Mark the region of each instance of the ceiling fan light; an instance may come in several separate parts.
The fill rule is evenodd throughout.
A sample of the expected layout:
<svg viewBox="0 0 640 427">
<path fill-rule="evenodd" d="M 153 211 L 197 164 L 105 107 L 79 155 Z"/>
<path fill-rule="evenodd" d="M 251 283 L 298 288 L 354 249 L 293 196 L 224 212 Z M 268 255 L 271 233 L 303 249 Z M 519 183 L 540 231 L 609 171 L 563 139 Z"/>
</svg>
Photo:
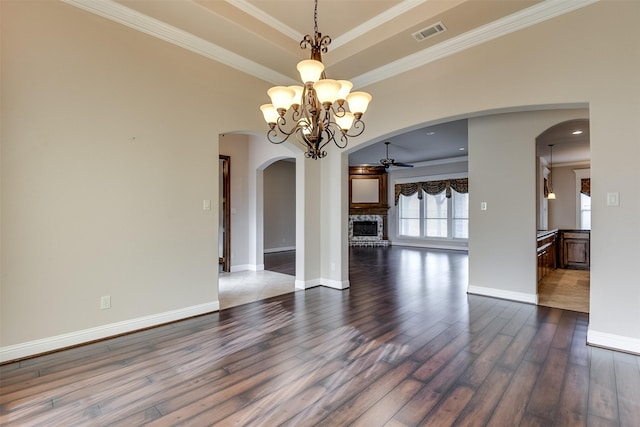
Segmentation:
<svg viewBox="0 0 640 427">
<path fill-rule="evenodd" d="M 372 98 L 371 95 L 365 92 L 351 92 L 347 97 L 347 101 L 349 105 L 349 109 L 353 112 L 356 117 L 363 114 L 367 109 L 368 105 Z"/>
<path fill-rule="evenodd" d="M 340 116 L 336 116 L 335 119 L 336 122 L 343 132 L 347 132 L 351 127 L 355 118 L 354 114 L 347 111 L 344 115 Z"/>
<path fill-rule="evenodd" d="M 264 104 L 260 106 L 260 108 L 263 114 L 263 116 L 265 120 L 268 124 L 272 123 L 276 123 L 279 117 L 279 115 L 276 109 L 273 105 L 274 104 Z"/>
<path fill-rule="evenodd" d="M 346 100 L 346 99 L 350 92 L 353 86 L 353 83 L 347 80 L 338 80 L 338 81 L 341 85 L 341 87 L 338 93 L 338 95 L 337 99 L 340 100 Z"/>
<path fill-rule="evenodd" d="M 287 111 L 292 104 L 295 94 L 294 90 L 284 86 L 277 86 L 270 88 L 267 92 L 270 98 L 274 107 L 278 110 L 282 110 Z"/>
<path fill-rule="evenodd" d="M 324 65 L 319 61 L 310 59 L 301 61 L 297 64 L 297 68 L 300 74 L 303 83 L 313 83 L 317 82 L 320 78 L 324 69 Z"/>
<path fill-rule="evenodd" d="M 330 79 L 322 79 L 315 82 L 313 86 L 316 93 L 317 98 L 320 103 L 324 105 L 329 104 L 333 104 L 338 98 L 338 94 L 341 88 L 341 85 L 338 81 Z"/>
</svg>

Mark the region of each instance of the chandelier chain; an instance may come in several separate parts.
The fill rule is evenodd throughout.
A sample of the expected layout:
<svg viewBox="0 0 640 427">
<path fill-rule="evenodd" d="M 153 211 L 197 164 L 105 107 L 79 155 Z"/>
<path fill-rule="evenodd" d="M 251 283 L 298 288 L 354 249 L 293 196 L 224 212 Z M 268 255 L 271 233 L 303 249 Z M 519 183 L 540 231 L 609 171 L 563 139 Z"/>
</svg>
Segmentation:
<svg viewBox="0 0 640 427">
<path fill-rule="evenodd" d="M 318 4 L 318 0 L 315 0 L 314 13 L 314 33 L 318 33 L 318 22 L 317 18 Z"/>
</svg>

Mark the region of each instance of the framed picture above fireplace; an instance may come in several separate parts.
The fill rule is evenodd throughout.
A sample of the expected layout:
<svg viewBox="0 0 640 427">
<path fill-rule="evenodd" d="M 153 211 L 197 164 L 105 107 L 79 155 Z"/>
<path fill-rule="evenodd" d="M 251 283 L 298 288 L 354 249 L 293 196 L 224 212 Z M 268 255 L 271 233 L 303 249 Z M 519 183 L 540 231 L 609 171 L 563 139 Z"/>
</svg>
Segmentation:
<svg viewBox="0 0 640 427">
<path fill-rule="evenodd" d="M 372 166 L 358 166 L 349 168 L 349 196 L 350 208 L 388 208 L 387 197 L 387 175 L 384 167 Z"/>
</svg>

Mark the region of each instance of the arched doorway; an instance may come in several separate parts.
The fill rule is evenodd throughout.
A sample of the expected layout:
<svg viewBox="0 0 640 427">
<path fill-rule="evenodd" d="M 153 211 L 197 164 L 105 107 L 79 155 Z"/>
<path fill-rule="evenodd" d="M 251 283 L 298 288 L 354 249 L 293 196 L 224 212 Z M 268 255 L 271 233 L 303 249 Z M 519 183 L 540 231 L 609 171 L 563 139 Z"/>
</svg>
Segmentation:
<svg viewBox="0 0 640 427">
<path fill-rule="evenodd" d="M 591 220 L 590 167 L 590 136 L 588 119 L 576 119 L 562 122 L 548 128 L 536 138 L 537 189 L 536 194 L 537 218 L 537 247 L 538 303 L 541 305 L 589 313 L 590 279 L 590 242 Z"/>
</svg>

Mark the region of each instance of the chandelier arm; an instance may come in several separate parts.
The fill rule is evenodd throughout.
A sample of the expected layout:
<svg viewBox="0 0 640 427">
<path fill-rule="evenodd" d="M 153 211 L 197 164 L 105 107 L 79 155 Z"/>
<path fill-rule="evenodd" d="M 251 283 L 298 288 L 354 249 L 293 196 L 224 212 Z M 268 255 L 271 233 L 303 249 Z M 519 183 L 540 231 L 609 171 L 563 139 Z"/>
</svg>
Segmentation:
<svg viewBox="0 0 640 427">
<path fill-rule="evenodd" d="M 285 131 L 285 127 L 287 123 L 286 119 L 283 117 L 279 117 L 276 124 L 275 128 L 274 128 L 270 129 L 273 131 L 277 134 L 278 132 L 283 135 L 286 135 L 285 141 L 288 137 L 297 132 L 298 128 L 300 127 L 298 123 L 296 121 L 296 123 L 290 131 Z M 274 129 L 277 128 L 277 133 Z"/>
<path fill-rule="evenodd" d="M 274 127 L 267 132 L 267 138 L 271 143 L 276 144 L 281 144 L 286 141 L 287 141 L 291 134 L 286 134 L 286 135 L 283 139 L 281 136 L 276 130 Z"/>
<path fill-rule="evenodd" d="M 349 111 L 344 99 L 338 100 L 336 105 L 321 104 L 318 100 L 316 92 L 311 82 L 303 82 L 303 88 L 301 96 L 300 105 L 294 104 L 289 113 L 277 109 L 278 116 L 274 116 L 276 110 L 272 105 L 266 104 L 261 107 L 270 128 L 267 134 L 268 140 L 275 144 L 280 144 L 286 141 L 295 133 L 294 139 L 306 149 L 305 154 L 307 158 L 319 159 L 324 157 L 328 154 L 324 149 L 329 142 L 333 142 L 340 149 L 347 148 L 348 138 L 361 135 L 364 131 L 365 126 L 361 119 L 361 113 L 355 114 L 353 122 Z M 326 53 L 332 41 L 328 35 L 323 36 L 318 30 L 318 0 L 314 0 L 314 31 L 312 35 L 305 35 L 299 45 L 303 49 L 309 48 L 311 52 L 311 59 L 322 63 L 322 53 Z M 349 114 L 352 134 L 342 129 L 335 120 L 345 118 Z M 291 119 L 290 128 L 287 132 L 287 121 L 285 114 Z M 323 70 L 319 78 L 327 78 Z M 346 126 L 347 120 L 342 124 Z"/>
<path fill-rule="evenodd" d="M 342 145 L 339 145 L 336 141 L 336 145 L 340 148 L 343 149 L 347 146 L 348 142 L 348 135 L 345 133 L 341 133 L 341 135 L 340 140 L 342 141 Z"/>
<path fill-rule="evenodd" d="M 347 146 L 348 142 L 348 135 L 341 130 L 336 124 L 332 122 L 332 126 L 328 127 L 329 131 L 327 132 L 331 135 L 329 140 L 333 141 L 338 148 L 343 149 Z M 340 136 L 339 140 L 336 138 L 336 134 L 339 132 Z"/>
<path fill-rule="evenodd" d="M 351 137 L 355 137 L 359 136 L 364 132 L 365 128 L 365 124 L 362 120 L 358 119 L 354 120 L 354 121 L 350 130 L 352 130 L 356 133 L 351 133 L 345 132 L 345 136 Z"/>
<path fill-rule="evenodd" d="M 332 106 L 330 108 L 332 112 L 335 117 L 343 117 L 346 113 L 347 111 L 343 103 L 342 105 L 338 104 L 336 107 Z"/>
</svg>

